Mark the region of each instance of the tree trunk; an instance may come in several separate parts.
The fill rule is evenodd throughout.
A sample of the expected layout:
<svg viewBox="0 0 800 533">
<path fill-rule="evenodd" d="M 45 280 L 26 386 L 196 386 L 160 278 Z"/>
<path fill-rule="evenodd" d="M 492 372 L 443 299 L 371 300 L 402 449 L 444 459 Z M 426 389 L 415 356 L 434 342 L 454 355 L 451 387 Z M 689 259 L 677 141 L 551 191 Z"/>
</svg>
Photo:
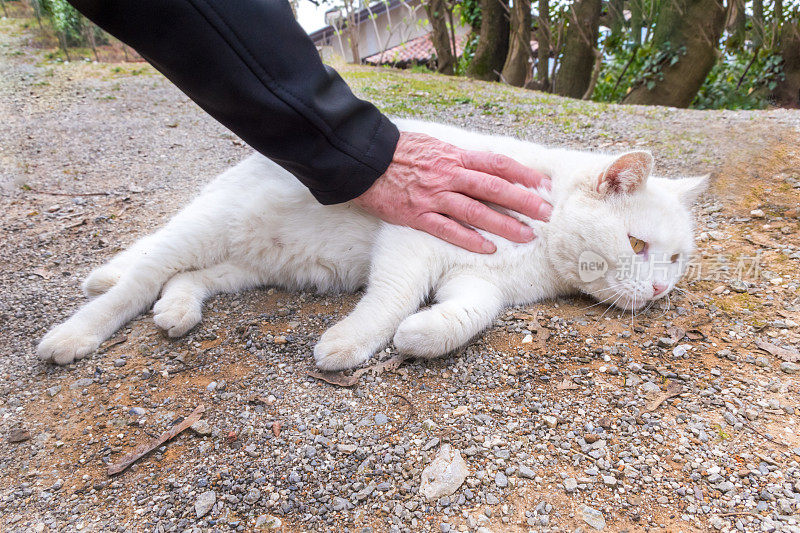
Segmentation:
<svg viewBox="0 0 800 533">
<path fill-rule="evenodd" d="M 539 9 L 537 39 L 538 44 L 537 55 L 538 64 L 537 73 L 537 80 L 541 91 L 550 91 L 549 70 L 548 72 L 551 47 L 550 42 L 551 32 L 551 28 L 549 12 L 549 0 L 539 0 Z"/>
<path fill-rule="evenodd" d="M 643 25 L 643 0 L 630 0 L 630 9 L 631 15 L 630 19 L 631 31 L 634 46 L 641 46 L 642 42 L 641 32 Z"/>
<path fill-rule="evenodd" d="M 728 11 L 727 15 L 726 28 L 729 34 L 726 44 L 727 49 L 732 50 L 737 50 L 745 43 L 746 23 L 745 0 L 728 0 Z"/>
<path fill-rule="evenodd" d="M 658 74 L 647 83 L 640 83 L 634 87 L 624 100 L 626 104 L 660 105 L 679 107 L 688 107 L 717 60 L 717 44 L 721 36 L 725 22 L 725 11 L 720 0 L 671 0 L 662 7 L 655 25 L 654 49 L 664 51 L 668 44 L 677 56 L 667 56 L 660 66 Z"/>
<path fill-rule="evenodd" d="M 567 26 L 564 49 L 562 60 L 554 81 L 554 93 L 574 98 L 582 98 L 590 84 L 595 58 L 595 50 L 599 32 L 599 20 L 601 9 L 601 0 L 576 0 L 569 9 L 567 16 Z"/>
<path fill-rule="evenodd" d="M 772 40 L 773 48 L 777 48 L 779 41 L 781 29 L 781 24 L 783 17 L 783 0 L 774 0 L 773 9 L 773 18 L 772 25 L 773 23 Z"/>
<path fill-rule="evenodd" d="M 625 22 L 624 9 L 624 0 L 608 0 L 608 13 L 607 17 L 608 21 L 608 26 L 611 31 L 611 41 L 616 44 L 620 42 L 623 36 Z"/>
<path fill-rule="evenodd" d="M 450 75 L 454 74 L 455 60 L 454 53 L 451 47 L 451 42 L 446 20 L 447 8 L 445 0 L 428 0 L 424 5 L 432 29 L 431 36 L 431 40 L 437 55 L 437 71 L 444 74 Z"/>
<path fill-rule="evenodd" d="M 509 28 L 509 23 L 507 14 L 508 8 L 507 0 L 480 0 L 481 14 L 481 24 L 479 38 L 476 51 L 468 69 L 468 76 L 477 79 L 495 81 L 499 79 L 499 74 L 503 67 L 508 50 Z"/>
<path fill-rule="evenodd" d="M 356 6 L 354 6 L 353 0 L 346 0 L 344 2 L 347 20 L 347 34 L 352 57 L 352 63 L 357 64 L 361 63 L 359 48 L 359 40 L 358 25 L 356 24 L 355 15 Z"/>
<path fill-rule="evenodd" d="M 796 108 L 800 107 L 800 20 L 796 19 L 784 24 L 781 30 L 778 51 L 783 60 L 784 79 L 780 81 L 771 94 L 774 103 L 779 106 Z"/>
<path fill-rule="evenodd" d="M 531 7 L 530 0 L 514 0 L 511 15 L 509 45 L 509 50 L 502 71 L 502 79 L 508 84 L 519 87 L 523 87 L 531 71 L 530 63 L 532 54 L 530 45 L 531 35 Z"/>
<path fill-rule="evenodd" d="M 753 31 L 753 41 L 756 48 L 764 44 L 765 25 L 763 0 L 753 0 L 753 13 L 752 17 Z"/>
</svg>

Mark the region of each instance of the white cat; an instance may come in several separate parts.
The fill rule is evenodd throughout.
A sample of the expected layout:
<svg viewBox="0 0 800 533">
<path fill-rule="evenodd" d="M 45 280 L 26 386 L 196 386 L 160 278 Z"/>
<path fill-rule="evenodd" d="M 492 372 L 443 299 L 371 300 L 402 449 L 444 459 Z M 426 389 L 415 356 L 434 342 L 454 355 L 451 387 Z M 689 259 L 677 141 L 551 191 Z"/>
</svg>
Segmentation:
<svg viewBox="0 0 800 533">
<path fill-rule="evenodd" d="M 409 120 L 396 120 L 399 129 L 425 133 L 466 149 L 491 151 L 503 154 L 552 177 L 552 191 L 537 191 L 554 206 L 549 224 L 511 214 L 534 228 L 539 238 L 521 245 L 481 231 L 498 247 L 494 255 L 473 254 L 416 230 L 384 223 L 352 204 L 321 206 L 293 176 L 262 155 L 253 155 L 218 177 L 191 203 L 155 234 L 144 238 L 91 273 L 82 288 L 93 299 L 42 339 L 37 350 L 41 359 L 64 365 L 95 351 L 102 341 L 153 304 L 154 322 L 172 337 L 182 336 L 200 321 L 203 301 L 211 295 L 266 285 L 323 291 L 354 291 L 367 284 L 366 293 L 353 311 L 323 334 L 313 352 L 318 367 L 329 371 L 357 367 L 392 340 L 399 351 L 421 357 L 435 357 L 454 350 L 488 327 L 503 307 L 534 302 L 580 291 L 626 310 L 635 310 L 668 293 L 680 278 L 693 247 L 692 220 L 689 207 L 706 186 L 707 177 L 676 179 L 650 177 L 654 158 L 643 150 L 614 155 L 553 149 L 507 137 L 488 136 L 441 125 Z M 436 303 L 422 311 L 418 308 L 430 294 Z"/>
</svg>

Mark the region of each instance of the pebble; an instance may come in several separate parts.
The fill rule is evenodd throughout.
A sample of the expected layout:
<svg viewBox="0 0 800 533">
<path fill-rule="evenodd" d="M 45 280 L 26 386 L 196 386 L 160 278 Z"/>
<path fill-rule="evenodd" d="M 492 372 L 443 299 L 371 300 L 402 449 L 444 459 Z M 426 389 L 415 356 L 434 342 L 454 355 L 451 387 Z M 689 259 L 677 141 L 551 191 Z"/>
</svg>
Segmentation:
<svg viewBox="0 0 800 533">
<path fill-rule="evenodd" d="M 443 496 L 448 496 L 452 494 L 462 485 L 468 474 L 467 464 L 462 457 L 460 451 L 452 448 L 449 444 L 443 444 L 433 461 L 423 470 L 419 492 L 429 500 L 433 501 Z"/>
<path fill-rule="evenodd" d="M 495 483 L 498 488 L 504 488 L 508 486 L 508 480 L 506 476 L 506 475 L 501 472 L 498 472 L 495 476 Z"/>
<path fill-rule="evenodd" d="M 521 477 L 529 479 L 533 479 L 536 477 L 536 473 L 530 468 L 524 465 L 520 465 L 519 468 L 519 473 Z"/>
<path fill-rule="evenodd" d="M 571 477 L 567 477 L 563 482 L 564 487 L 567 493 L 571 493 L 575 491 L 578 487 L 578 483 L 576 479 Z"/>
<path fill-rule="evenodd" d="M 603 513 L 586 505 L 582 505 L 578 511 L 582 520 L 594 529 L 599 531 L 604 529 L 606 525 Z"/>
<path fill-rule="evenodd" d="M 800 369 L 800 365 L 787 361 L 785 361 L 780 364 L 780 370 L 787 374 L 797 374 Z"/>
<path fill-rule="evenodd" d="M 199 435 L 203 436 L 212 435 L 212 429 L 208 422 L 204 419 L 200 419 L 190 426 L 191 430 Z"/>
<path fill-rule="evenodd" d="M 549 415 L 545 415 L 544 417 L 543 415 L 543 420 L 549 429 L 550 428 L 556 428 L 558 424 L 558 418 L 554 416 Z"/>
<path fill-rule="evenodd" d="M 198 496 L 195 502 L 195 510 L 197 518 L 201 518 L 207 514 L 212 508 L 216 502 L 216 492 L 212 490 L 204 492 Z"/>
</svg>

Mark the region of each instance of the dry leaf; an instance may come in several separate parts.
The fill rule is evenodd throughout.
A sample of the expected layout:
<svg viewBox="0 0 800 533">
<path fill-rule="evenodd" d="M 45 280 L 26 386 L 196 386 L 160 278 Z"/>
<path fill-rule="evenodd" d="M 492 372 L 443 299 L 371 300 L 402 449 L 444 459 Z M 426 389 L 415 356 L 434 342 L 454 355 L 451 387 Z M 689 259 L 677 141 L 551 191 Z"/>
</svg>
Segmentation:
<svg viewBox="0 0 800 533">
<path fill-rule="evenodd" d="M 272 432 L 275 437 L 279 437 L 280 433 L 281 425 L 279 421 L 275 421 L 272 425 Z"/>
<path fill-rule="evenodd" d="M 9 443 L 16 443 L 23 442 L 28 440 L 32 437 L 30 433 L 27 429 L 21 428 L 15 428 L 10 431 L 7 439 Z"/>
<path fill-rule="evenodd" d="M 402 363 L 408 359 L 406 355 L 397 354 L 384 362 L 380 362 L 370 366 L 356 370 L 350 377 L 341 372 L 322 372 L 312 371 L 308 373 L 309 376 L 326 382 L 330 384 L 345 387 L 350 387 L 357 384 L 361 376 L 368 372 L 372 372 L 376 375 L 380 374 L 386 371 L 392 371 L 397 369 Z"/>
<path fill-rule="evenodd" d="M 800 361 L 800 352 L 794 349 L 783 348 L 767 341 L 757 338 L 755 342 L 756 346 L 761 349 L 785 361 L 795 363 Z"/>
<path fill-rule="evenodd" d="M 650 403 L 646 406 L 645 411 L 650 412 L 655 410 L 665 401 L 671 398 L 680 394 L 683 390 L 683 386 L 679 383 L 675 381 L 670 381 L 665 392 L 660 395 Z"/>
<path fill-rule="evenodd" d="M 563 378 L 565 379 L 557 385 L 557 390 L 572 390 L 577 389 L 580 387 L 578 385 L 574 383 L 571 379 L 567 378 Z"/>
</svg>

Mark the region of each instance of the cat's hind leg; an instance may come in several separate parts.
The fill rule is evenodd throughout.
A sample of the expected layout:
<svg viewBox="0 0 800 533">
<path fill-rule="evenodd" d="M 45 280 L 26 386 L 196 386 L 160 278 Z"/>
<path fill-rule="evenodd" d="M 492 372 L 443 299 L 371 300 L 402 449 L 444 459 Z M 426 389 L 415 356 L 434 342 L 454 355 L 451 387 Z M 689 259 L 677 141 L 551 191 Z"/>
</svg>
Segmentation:
<svg viewBox="0 0 800 533">
<path fill-rule="evenodd" d="M 228 262 L 210 267 L 176 274 L 165 284 L 161 297 L 153 307 L 154 322 L 171 337 L 183 336 L 201 320 L 203 302 L 212 295 L 223 292 L 236 292 L 254 287 L 260 283 L 257 273 Z"/>
<path fill-rule="evenodd" d="M 473 337 L 488 327 L 503 307 L 503 300 L 501 292 L 496 286 L 488 281 L 472 275 L 460 275 L 447 281 L 437 290 L 436 297 L 437 303 L 428 309 L 415 313 L 401 322 L 394 336 L 393 341 L 399 352 L 419 357 L 431 358 L 443 355 L 464 345 Z"/>
</svg>

